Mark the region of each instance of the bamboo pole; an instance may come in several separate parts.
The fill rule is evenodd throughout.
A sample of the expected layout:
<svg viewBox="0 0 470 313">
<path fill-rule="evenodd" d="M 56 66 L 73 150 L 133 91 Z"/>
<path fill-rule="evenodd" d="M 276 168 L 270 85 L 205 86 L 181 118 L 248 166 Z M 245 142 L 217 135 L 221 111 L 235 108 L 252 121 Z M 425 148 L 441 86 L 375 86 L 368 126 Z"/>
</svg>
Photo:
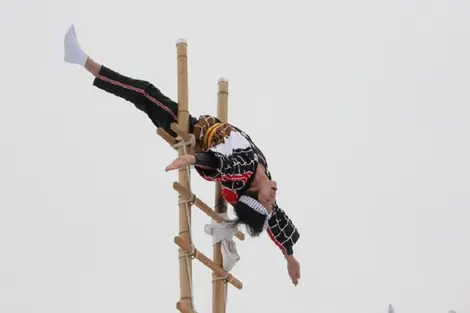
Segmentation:
<svg viewBox="0 0 470 313">
<path fill-rule="evenodd" d="M 212 313 L 225 313 L 226 303 L 226 281 L 222 279 L 214 272 L 213 277 L 212 294 L 213 292 L 212 307 Z M 222 123 L 228 123 L 228 79 L 220 78 L 218 82 L 217 105 L 217 116 Z M 215 204 L 214 208 L 216 213 L 223 214 L 227 212 L 227 202 L 222 198 L 221 185 L 218 181 L 215 186 Z M 221 251 L 221 243 L 218 243 L 213 246 L 213 259 L 215 264 L 222 267 L 223 265 L 223 257 Z"/>
<path fill-rule="evenodd" d="M 180 303 L 182 302 L 177 302 L 176 306 L 177 310 L 178 310 L 182 313 L 193 313 L 193 311 L 183 307 L 184 306 Z"/>
<path fill-rule="evenodd" d="M 177 56 L 177 65 L 178 117 L 178 128 L 182 131 L 188 133 L 188 127 L 189 115 L 188 108 L 188 76 L 187 53 L 187 42 L 183 39 L 179 39 L 176 44 Z M 192 277 L 192 259 L 185 257 L 186 253 L 183 249 L 179 249 L 179 270 L 180 292 L 180 304 L 182 308 L 192 310 L 192 300 L 191 287 Z M 178 199 L 179 207 L 179 234 L 183 240 L 191 244 L 192 240 L 190 236 L 191 218 L 191 210 L 186 211 L 186 202 L 188 199 L 179 193 Z M 189 174 L 187 167 L 180 169 L 178 175 L 180 184 L 186 188 L 190 189 Z M 178 156 L 185 155 L 184 147 L 178 148 Z"/>
</svg>

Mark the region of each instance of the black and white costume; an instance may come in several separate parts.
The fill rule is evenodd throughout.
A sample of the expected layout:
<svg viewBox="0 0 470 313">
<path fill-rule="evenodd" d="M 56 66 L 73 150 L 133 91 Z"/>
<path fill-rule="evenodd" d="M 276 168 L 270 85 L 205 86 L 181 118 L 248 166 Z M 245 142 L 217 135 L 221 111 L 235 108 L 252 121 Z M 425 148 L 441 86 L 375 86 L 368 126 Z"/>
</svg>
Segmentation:
<svg viewBox="0 0 470 313">
<path fill-rule="evenodd" d="M 254 177 L 258 164 L 262 164 L 266 170 L 267 176 L 271 179 L 266 158 L 262 152 L 248 135 L 237 127 L 227 123 L 222 123 L 215 117 L 208 115 L 202 115 L 198 118 L 189 115 L 189 130 L 195 137 L 203 151 L 196 154 L 197 166 L 195 167 L 200 175 L 208 181 L 219 181 L 222 186 L 222 194 L 228 203 L 233 204 L 240 202 L 261 213 L 266 212 L 265 208 L 257 201 L 246 194 Z M 150 119 L 156 127 L 161 127 L 172 136 L 177 136 L 170 128 L 171 123 L 177 122 L 178 104 L 166 96 L 157 88 L 147 81 L 130 78 L 114 71 L 102 65 L 100 71 L 93 81 L 93 85 L 102 90 L 133 103 L 135 107 L 147 114 Z M 286 214 L 276 203 L 271 214 L 267 214 L 267 232 L 274 243 L 283 253 L 289 255 L 293 254 L 293 248 L 300 236 L 298 230 Z M 66 49 L 65 58 L 66 62 L 79 64 L 84 66 L 87 58 L 79 46 L 74 29 L 72 27 L 66 36 L 65 43 Z"/>
</svg>

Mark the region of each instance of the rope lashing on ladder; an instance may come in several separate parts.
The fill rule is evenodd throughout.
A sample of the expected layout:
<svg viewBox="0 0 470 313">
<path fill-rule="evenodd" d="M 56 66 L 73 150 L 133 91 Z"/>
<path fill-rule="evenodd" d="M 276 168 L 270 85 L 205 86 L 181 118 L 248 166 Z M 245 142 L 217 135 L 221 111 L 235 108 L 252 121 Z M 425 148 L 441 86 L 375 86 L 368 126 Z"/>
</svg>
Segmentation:
<svg viewBox="0 0 470 313">
<path fill-rule="evenodd" d="M 197 199 L 196 195 L 191 192 L 190 195 L 191 198 L 190 199 L 182 200 L 178 201 L 178 204 L 182 204 L 185 203 L 190 205 L 194 205 Z"/>
<path fill-rule="evenodd" d="M 196 140 L 194 134 L 189 134 L 190 138 L 188 141 L 186 141 L 182 138 L 179 135 L 177 138 L 178 142 L 172 145 L 171 147 L 175 149 L 177 149 L 181 147 L 189 146 L 190 147 L 194 147 L 196 143 Z M 186 151 L 185 152 L 186 154 Z"/>
<path fill-rule="evenodd" d="M 231 277 L 231 275 L 228 271 L 225 276 L 218 276 L 214 274 L 213 273 L 213 277 L 212 281 L 214 282 L 215 281 L 223 280 L 228 281 Z"/>
<path fill-rule="evenodd" d="M 191 243 L 191 245 L 192 251 L 190 252 L 182 253 L 179 258 L 184 258 L 188 257 L 192 259 L 197 258 L 199 253 L 199 251 L 195 248 L 194 244 Z"/>
</svg>

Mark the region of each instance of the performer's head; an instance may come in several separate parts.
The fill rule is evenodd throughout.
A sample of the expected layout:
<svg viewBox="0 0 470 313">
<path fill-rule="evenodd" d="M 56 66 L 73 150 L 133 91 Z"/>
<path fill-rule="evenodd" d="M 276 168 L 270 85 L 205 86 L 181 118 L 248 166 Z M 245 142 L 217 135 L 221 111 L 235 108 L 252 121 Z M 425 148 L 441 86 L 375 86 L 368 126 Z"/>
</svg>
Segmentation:
<svg viewBox="0 0 470 313">
<path fill-rule="evenodd" d="M 237 217 L 234 224 L 242 224 L 246 226 L 247 231 L 250 236 L 255 237 L 259 236 L 262 232 L 268 225 L 268 221 L 271 217 L 272 209 L 271 207 L 267 208 L 257 200 L 256 194 L 253 194 L 249 196 L 241 196 L 238 200 L 233 206 L 234 207 L 234 211 Z"/>
</svg>

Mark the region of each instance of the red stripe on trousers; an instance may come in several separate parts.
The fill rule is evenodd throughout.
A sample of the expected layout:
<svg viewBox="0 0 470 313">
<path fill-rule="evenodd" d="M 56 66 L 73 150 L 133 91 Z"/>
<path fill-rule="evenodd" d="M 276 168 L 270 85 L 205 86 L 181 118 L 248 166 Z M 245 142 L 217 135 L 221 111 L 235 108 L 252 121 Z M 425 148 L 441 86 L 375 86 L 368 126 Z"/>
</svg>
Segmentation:
<svg viewBox="0 0 470 313">
<path fill-rule="evenodd" d="M 119 86 L 123 88 L 137 92 L 143 95 L 151 101 L 156 104 L 161 108 L 169 113 L 175 120 L 176 122 L 177 118 L 176 115 L 167 107 L 144 91 L 143 89 L 137 88 L 130 85 L 125 84 L 108 78 L 100 75 L 98 75 L 97 78 L 101 79 L 114 85 Z"/>
</svg>

